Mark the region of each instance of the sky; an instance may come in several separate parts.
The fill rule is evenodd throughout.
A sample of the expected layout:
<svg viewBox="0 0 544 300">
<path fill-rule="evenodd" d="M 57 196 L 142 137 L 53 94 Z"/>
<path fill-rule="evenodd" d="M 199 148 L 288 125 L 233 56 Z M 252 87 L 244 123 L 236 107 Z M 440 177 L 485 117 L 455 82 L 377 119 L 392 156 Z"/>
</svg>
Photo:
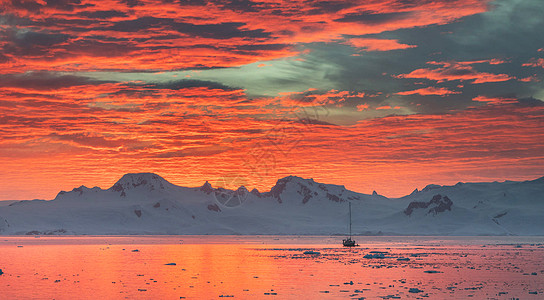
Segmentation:
<svg viewBox="0 0 544 300">
<path fill-rule="evenodd" d="M 197 187 L 208 181 L 214 186 L 268 190 L 279 178 L 292 175 L 345 186 L 354 191 L 400 197 L 428 184 L 535 179 L 544 175 L 544 0 L 381 0 L 357 1 L 143 0 L 0 0 L 0 200 L 53 199 L 58 192 L 80 186 L 110 188 L 124 173 L 155 172 L 176 185 Z"/>
</svg>

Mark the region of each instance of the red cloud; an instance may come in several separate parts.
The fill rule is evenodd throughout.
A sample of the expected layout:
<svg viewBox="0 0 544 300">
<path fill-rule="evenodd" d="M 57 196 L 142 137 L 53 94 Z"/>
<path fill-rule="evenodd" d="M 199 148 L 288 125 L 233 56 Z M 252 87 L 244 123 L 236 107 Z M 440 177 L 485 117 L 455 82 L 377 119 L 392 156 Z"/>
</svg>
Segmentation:
<svg viewBox="0 0 544 300">
<path fill-rule="evenodd" d="M 195 68 L 230 67 L 297 55 L 299 51 L 291 46 L 307 43 L 336 41 L 347 35 L 359 36 L 406 28 L 436 24 L 445 24 L 466 16 L 487 11 L 486 1 L 473 0 L 453 1 L 424 1 L 415 5 L 407 5 L 402 1 L 375 2 L 359 1 L 343 3 L 340 7 L 309 1 L 264 2 L 253 5 L 248 1 L 246 6 L 212 2 L 201 5 L 181 5 L 175 1 L 142 2 L 143 5 L 129 6 L 113 0 L 90 0 L 79 4 L 44 2 L 9 2 L 4 5 L 4 14 L 10 15 L 0 32 L 0 62 L 4 73 L 45 70 L 66 71 L 121 70 L 137 71 L 142 70 L 153 71 Z M 354 46 L 363 46 L 370 50 L 388 50 L 412 47 L 392 40 L 353 39 Z"/>
<path fill-rule="evenodd" d="M 454 94 L 459 94 L 460 92 L 451 91 L 446 88 L 426 87 L 428 88 L 423 88 L 409 91 L 399 92 L 395 94 L 402 95 L 412 95 L 416 94 L 423 95 L 437 95 L 444 96 Z"/>
</svg>

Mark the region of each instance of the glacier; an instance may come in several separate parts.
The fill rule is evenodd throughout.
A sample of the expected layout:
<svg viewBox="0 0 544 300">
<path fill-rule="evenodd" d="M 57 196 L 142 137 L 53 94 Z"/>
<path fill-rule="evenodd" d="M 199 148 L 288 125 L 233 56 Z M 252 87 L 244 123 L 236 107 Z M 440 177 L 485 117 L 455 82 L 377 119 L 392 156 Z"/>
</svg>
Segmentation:
<svg viewBox="0 0 544 300">
<path fill-rule="evenodd" d="M 210 234 L 277 235 L 344 235 L 348 229 L 348 201 L 352 203 L 353 235 L 435 235 L 466 236 L 489 235 L 544 235 L 544 177 L 535 180 L 519 182 L 512 181 L 483 183 L 458 183 L 452 186 L 429 185 L 420 191 L 416 189 L 409 195 L 399 198 L 388 198 L 375 192 L 371 195 L 353 192 L 340 185 L 326 184 L 294 176 L 282 177 L 268 192 L 250 191 L 242 186 L 236 190 L 213 187 L 208 181 L 200 187 L 183 187 L 172 184 L 157 174 L 149 173 L 125 174 L 109 189 L 80 187 L 68 192 L 62 191 L 52 200 L 34 200 L 0 202 L 0 235 L 193 235 Z"/>
</svg>

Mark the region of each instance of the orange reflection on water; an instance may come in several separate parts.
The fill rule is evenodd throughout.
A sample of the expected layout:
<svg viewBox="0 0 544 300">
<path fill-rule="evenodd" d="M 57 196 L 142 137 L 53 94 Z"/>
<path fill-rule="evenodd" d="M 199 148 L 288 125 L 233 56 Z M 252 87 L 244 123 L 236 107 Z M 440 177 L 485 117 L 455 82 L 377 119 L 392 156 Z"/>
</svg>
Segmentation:
<svg viewBox="0 0 544 300">
<path fill-rule="evenodd" d="M 164 244 L 127 244 L 130 240 L 124 238 L 120 241 L 115 238 L 106 241 L 96 240 L 88 244 L 78 244 L 79 238 L 59 237 L 57 243 L 51 244 L 49 238 L 38 239 L 32 238 L 15 238 L 7 237 L 0 246 L 2 255 L 0 262 L 4 272 L 1 290 L 7 287 L 7 298 L 12 299 L 23 297 L 40 298 L 53 296 L 58 299 L 71 298 L 76 295 L 82 298 L 102 297 L 107 299 L 116 298 L 133 297 L 170 299 L 182 297 L 208 299 L 231 293 L 253 292 L 270 289 L 269 282 L 277 280 L 279 268 L 272 257 L 252 254 L 243 244 L 179 244 L 179 238 L 170 239 Z M 264 281 L 259 279 L 264 276 L 269 278 Z M 166 265 L 174 262 L 177 265 Z"/>
<path fill-rule="evenodd" d="M 362 247 L 351 249 L 339 247 L 337 237 L 228 237 L 211 236 L 189 237 L 184 236 L 140 237 L 120 237 L 4 237 L 0 239 L 0 267 L 4 273 L 0 278 L 0 291 L 3 299 L 88 299 L 93 298 L 116 299 L 216 299 L 230 296 L 240 299 L 328 299 L 393 297 L 410 298 L 427 297 L 434 299 L 474 297 L 478 299 L 498 296 L 519 297 L 526 299 L 536 299 L 544 293 L 544 264 L 541 259 L 544 253 L 541 237 L 497 240 L 469 238 L 445 239 L 420 238 L 358 237 Z M 372 251 L 383 251 L 386 257 L 373 259 L 363 258 Z M 317 251 L 321 254 L 303 254 L 308 250 Z M 400 256 L 410 260 L 397 260 Z"/>
</svg>

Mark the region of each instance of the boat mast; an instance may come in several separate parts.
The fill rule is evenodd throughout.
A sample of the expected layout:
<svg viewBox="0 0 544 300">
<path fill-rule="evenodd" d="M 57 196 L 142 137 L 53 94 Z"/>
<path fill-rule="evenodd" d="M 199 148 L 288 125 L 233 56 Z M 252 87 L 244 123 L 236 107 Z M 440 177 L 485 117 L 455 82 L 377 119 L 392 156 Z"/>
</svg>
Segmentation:
<svg viewBox="0 0 544 300">
<path fill-rule="evenodd" d="M 352 232 L 352 228 L 351 213 L 351 202 L 349 202 L 349 239 L 351 240 L 352 233 L 350 232 Z"/>
</svg>

